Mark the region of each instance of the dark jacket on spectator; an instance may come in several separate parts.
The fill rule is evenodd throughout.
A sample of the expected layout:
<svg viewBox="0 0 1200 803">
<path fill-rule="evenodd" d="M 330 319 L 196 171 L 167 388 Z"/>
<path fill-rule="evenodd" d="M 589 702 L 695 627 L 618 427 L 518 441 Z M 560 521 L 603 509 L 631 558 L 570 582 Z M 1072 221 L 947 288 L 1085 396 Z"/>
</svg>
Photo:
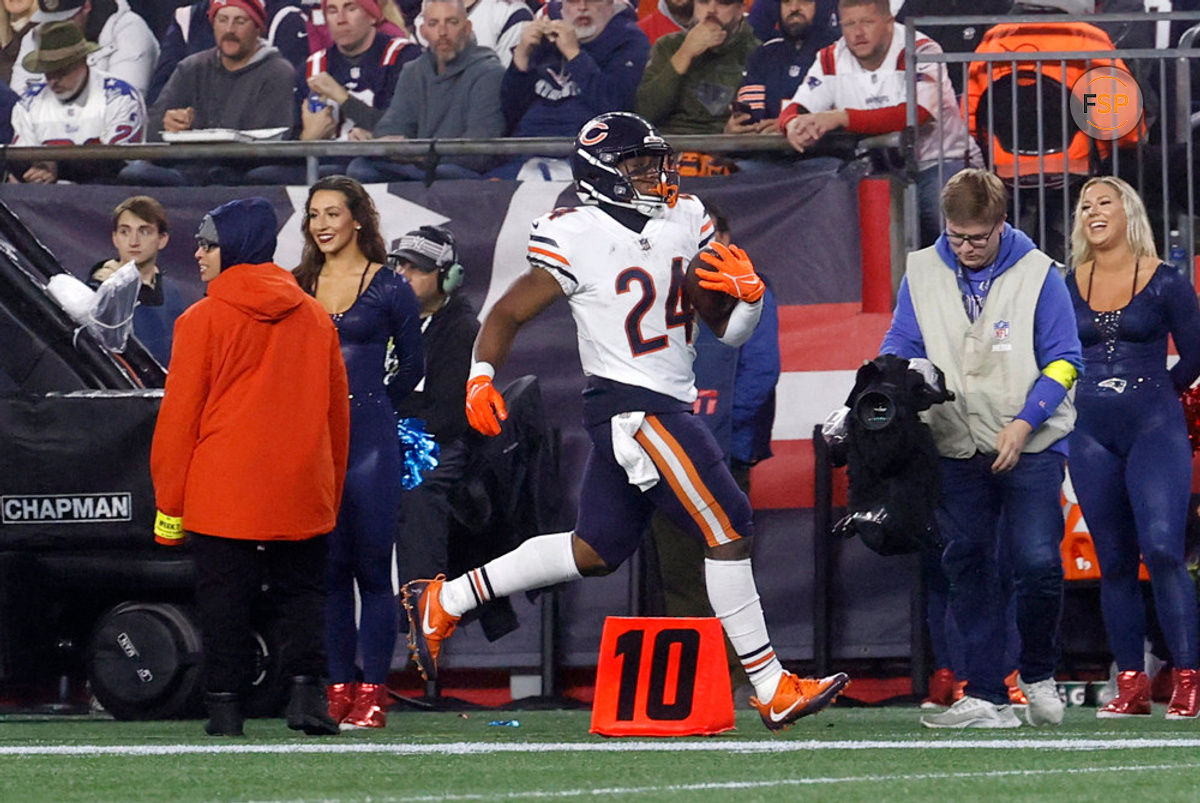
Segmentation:
<svg viewBox="0 0 1200 803">
<path fill-rule="evenodd" d="M 780 0 L 755 0 L 746 19 L 761 41 L 768 41 L 780 35 L 779 28 L 781 5 Z M 816 5 L 813 22 L 809 31 L 810 35 L 819 31 L 832 31 L 834 40 L 841 36 L 837 15 L 837 0 L 816 0 Z M 989 5 L 993 0 L 978 0 Z M 964 12 L 963 14 L 980 12 Z"/>
<path fill-rule="evenodd" d="M 11 142 L 14 134 L 11 119 L 13 110 L 19 101 L 19 96 L 5 83 L 0 80 L 0 141 L 7 143 Z"/>
<path fill-rule="evenodd" d="M 161 41 L 161 50 L 145 97 L 147 104 L 153 104 L 181 60 L 189 56 L 216 46 L 211 24 L 207 17 L 209 0 L 200 0 L 188 7 L 176 10 L 172 21 Z M 303 74 L 305 61 L 310 54 L 306 17 L 301 6 L 301 0 L 265 0 L 269 30 L 262 33 L 292 65 L 298 74 Z"/>
<path fill-rule="evenodd" d="M 596 38 L 581 45 L 580 54 L 567 63 L 553 43 L 543 40 L 531 55 L 529 72 L 522 72 L 510 64 L 504 75 L 501 97 L 505 116 L 514 136 L 575 136 L 584 122 L 601 113 L 633 109 L 638 84 L 647 60 L 650 46 L 646 36 L 637 25 L 634 11 L 628 7 L 614 16 Z M 561 16 L 556 3 L 549 13 L 553 19 Z"/>
<path fill-rule="evenodd" d="M 682 31 L 664 36 L 656 43 L 637 91 L 636 111 L 665 132 L 680 134 L 720 134 L 730 115 L 730 105 L 743 81 L 749 56 L 760 44 L 751 27 L 744 23 L 720 45 L 696 57 L 685 74 L 678 74 L 670 61 L 688 34 Z"/>
<path fill-rule="evenodd" d="M 462 436 L 468 430 L 465 412 L 466 384 L 471 363 L 473 343 L 480 326 L 475 311 L 468 300 L 459 293 L 450 296 L 446 304 L 431 316 L 422 333 L 425 356 L 424 384 L 396 405 L 397 414 L 401 417 L 416 417 L 425 421 L 426 429 L 440 445 Z"/>
<path fill-rule="evenodd" d="M 745 77 L 737 98 L 751 107 L 754 122 L 778 117 L 783 103 L 790 99 L 808 71 L 820 49 L 837 41 L 841 33 L 835 18 L 836 0 L 817 0 L 813 23 L 802 39 L 795 41 L 786 38 L 777 31 L 773 31 L 773 37 L 752 53 L 747 61 Z"/>
<path fill-rule="evenodd" d="M 374 136 L 402 135 L 407 138 L 495 138 L 503 135 L 504 121 L 500 106 L 499 87 L 504 71 L 495 52 L 485 47 L 470 45 L 448 63 L 444 74 L 437 74 L 435 57 L 428 51 L 402 68 L 391 103 L 373 130 Z M 476 157 L 464 156 L 446 160 L 482 172 L 494 163 L 493 156 Z"/>
<path fill-rule="evenodd" d="M 293 128 L 295 113 L 294 97 L 295 71 L 274 46 L 260 47 L 248 65 L 234 72 L 227 71 L 222 65 L 216 48 L 197 53 L 181 61 L 149 113 L 149 140 L 162 141 L 163 114 L 170 109 L 193 107 L 195 114 L 192 129 L 229 128 L 241 130 L 280 127 Z"/>
</svg>

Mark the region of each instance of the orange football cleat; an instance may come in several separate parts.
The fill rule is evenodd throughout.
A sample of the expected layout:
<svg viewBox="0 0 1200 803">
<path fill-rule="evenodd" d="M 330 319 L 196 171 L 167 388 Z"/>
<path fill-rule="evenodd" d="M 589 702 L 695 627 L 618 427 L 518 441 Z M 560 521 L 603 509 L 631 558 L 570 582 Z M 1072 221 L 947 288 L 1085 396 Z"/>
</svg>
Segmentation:
<svg viewBox="0 0 1200 803">
<path fill-rule="evenodd" d="M 1023 706 L 1028 705 L 1028 700 L 1018 684 L 1019 674 L 1019 670 L 1013 670 L 1010 674 L 1005 677 L 1005 683 L 1010 704 Z"/>
<path fill-rule="evenodd" d="M 385 684 L 359 683 L 354 693 L 353 706 L 349 712 L 341 722 L 342 730 L 376 728 L 384 728 L 386 724 L 386 710 L 388 703 L 388 691 Z"/>
<path fill-rule="evenodd" d="M 1150 683 L 1147 674 L 1141 671 L 1130 670 L 1120 672 L 1117 677 L 1118 694 L 1107 704 L 1097 711 L 1096 718 L 1125 718 L 1151 715 Z"/>
<path fill-rule="evenodd" d="M 765 726 L 772 731 L 786 730 L 798 719 L 818 712 L 833 702 L 850 681 L 846 673 L 839 673 L 820 679 L 802 678 L 784 670 L 776 691 L 769 704 L 762 703 L 755 697 L 751 697 L 750 702 L 759 712 Z"/>
<path fill-rule="evenodd" d="M 350 712 L 354 704 L 355 695 L 357 683 L 352 682 L 337 683 L 327 686 L 328 709 L 329 715 L 335 722 L 340 723 L 345 719 Z"/>
<path fill-rule="evenodd" d="M 403 602 L 409 622 L 408 638 L 409 646 L 422 677 L 428 682 L 436 680 L 438 672 L 437 666 L 442 642 L 453 633 L 460 617 L 452 616 L 446 613 L 439 600 L 439 595 L 445 581 L 445 574 L 439 574 L 436 578 L 410 581 L 402 587 Z"/>
<path fill-rule="evenodd" d="M 1200 713 L 1200 672 L 1196 669 L 1176 669 L 1174 675 L 1174 690 L 1166 714 L 1166 719 L 1172 720 L 1195 719 Z"/>
</svg>

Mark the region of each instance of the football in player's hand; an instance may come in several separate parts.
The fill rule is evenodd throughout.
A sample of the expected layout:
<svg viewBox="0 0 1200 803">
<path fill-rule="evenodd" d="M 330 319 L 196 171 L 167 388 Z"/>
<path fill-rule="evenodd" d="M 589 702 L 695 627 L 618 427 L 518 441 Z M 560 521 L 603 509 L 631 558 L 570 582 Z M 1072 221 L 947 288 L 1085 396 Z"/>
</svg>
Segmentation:
<svg viewBox="0 0 1200 803">
<path fill-rule="evenodd" d="M 714 271 L 713 266 L 702 260 L 701 255 L 707 251 L 713 253 L 707 246 L 695 255 L 687 267 L 684 282 L 684 292 L 692 308 L 704 321 L 712 329 L 719 334 L 723 332 L 725 323 L 737 302 L 736 298 L 724 292 L 701 287 L 697 270 Z"/>
</svg>

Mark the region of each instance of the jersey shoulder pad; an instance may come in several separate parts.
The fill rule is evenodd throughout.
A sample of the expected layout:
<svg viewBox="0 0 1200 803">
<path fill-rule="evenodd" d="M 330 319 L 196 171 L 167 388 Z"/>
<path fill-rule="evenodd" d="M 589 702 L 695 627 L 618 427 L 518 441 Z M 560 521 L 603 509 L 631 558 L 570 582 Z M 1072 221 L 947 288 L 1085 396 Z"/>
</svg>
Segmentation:
<svg viewBox="0 0 1200 803">
<path fill-rule="evenodd" d="M 123 96 L 136 97 L 140 96 L 135 88 L 124 80 L 111 76 L 105 76 L 103 83 L 103 87 L 106 99 L 111 99 Z"/>
<path fill-rule="evenodd" d="M 33 100 L 44 92 L 47 86 L 46 82 L 42 81 L 31 81 L 26 84 L 25 90 L 21 96 L 21 102 L 28 106 Z"/>
<path fill-rule="evenodd" d="M 550 230 L 562 233 L 581 230 L 585 230 L 589 224 L 589 218 L 588 207 L 579 206 L 577 207 L 558 207 L 536 219 L 533 223 L 532 229 L 535 234 L 540 228 L 543 233 Z"/>
<path fill-rule="evenodd" d="M 397 36 L 390 39 L 384 51 L 381 61 L 382 66 L 392 66 L 397 64 L 400 54 L 408 47 L 417 44 L 406 36 Z"/>
</svg>

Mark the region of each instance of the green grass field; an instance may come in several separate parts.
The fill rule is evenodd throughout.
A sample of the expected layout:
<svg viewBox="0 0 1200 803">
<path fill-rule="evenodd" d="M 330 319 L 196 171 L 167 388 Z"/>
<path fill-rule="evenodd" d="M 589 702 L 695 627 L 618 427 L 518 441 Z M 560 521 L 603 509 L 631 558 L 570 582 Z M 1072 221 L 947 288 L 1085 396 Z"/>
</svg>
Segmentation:
<svg viewBox="0 0 1200 803">
<path fill-rule="evenodd" d="M 1092 708 L 1071 708 L 1060 728 L 999 731 L 931 731 L 918 726 L 916 708 L 836 708 L 802 721 L 788 733 L 772 736 L 751 712 L 739 712 L 737 730 L 714 738 L 612 739 L 589 735 L 587 711 L 423 713 L 394 710 L 384 732 L 352 732 L 331 738 L 304 737 L 287 730 L 281 720 L 249 720 L 244 739 L 205 737 L 199 721 L 124 723 L 98 719 L 0 717 L 0 801 L 244 800 L 249 801 L 474 801 L 588 799 L 719 801 L 836 800 L 840 803 L 919 800 L 1194 801 L 1200 798 L 1200 722 L 1166 722 L 1158 705 L 1149 721 L 1096 720 Z M 497 718 L 519 718 L 520 728 L 488 726 Z"/>
</svg>

